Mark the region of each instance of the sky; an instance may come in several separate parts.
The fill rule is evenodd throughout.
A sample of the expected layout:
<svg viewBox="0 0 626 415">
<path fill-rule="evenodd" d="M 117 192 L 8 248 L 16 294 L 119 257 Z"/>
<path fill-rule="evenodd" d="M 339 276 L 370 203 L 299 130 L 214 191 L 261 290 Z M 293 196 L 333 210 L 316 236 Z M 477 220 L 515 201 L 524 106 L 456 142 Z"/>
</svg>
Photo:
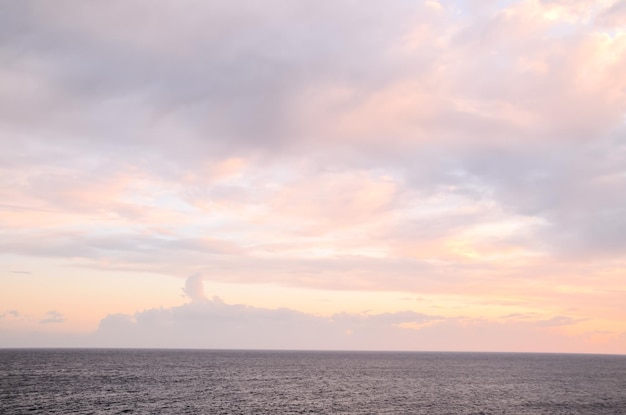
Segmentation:
<svg viewBox="0 0 626 415">
<path fill-rule="evenodd" d="M 116 347 L 486 351 L 605 353 L 626 353 L 626 0 L 373 0 L 156 1 L 0 0 L 0 347 Z"/>
</svg>

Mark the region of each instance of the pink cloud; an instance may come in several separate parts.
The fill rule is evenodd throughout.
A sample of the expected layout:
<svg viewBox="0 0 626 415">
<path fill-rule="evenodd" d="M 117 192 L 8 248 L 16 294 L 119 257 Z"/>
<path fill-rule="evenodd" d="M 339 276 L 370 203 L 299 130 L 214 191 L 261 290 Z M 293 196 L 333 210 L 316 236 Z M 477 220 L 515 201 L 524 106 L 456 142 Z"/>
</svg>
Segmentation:
<svg viewBox="0 0 626 415">
<path fill-rule="evenodd" d="M 158 7 L 149 2 L 92 4 L 69 1 L 10 7 L 13 24 L 1 27 L 8 63 L 0 71 L 0 249 L 14 260 L 35 261 L 52 257 L 73 267 L 164 273 L 176 277 L 198 273 L 184 292 L 197 303 L 202 301 L 201 280 L 237 284 L 268 284 L 324 290 L 402 291 L 409 294 L 457 294 L 457 307 L 474 306 L 478 302 L 529 304 L 527 308 L 542 311 L 544 325 L 594 315 L 594 323 L 604 327 L 607 312 L 622 316 L 618 297 L 626 252 L 625 191 L 626 38 L 620 29 L 625 2 L 561 1 L 470 2 L 464 5 L 432 1 L 361 4 L 342 0 L 329 3 L 272 0 L 263 4 L 185 2 L 185 8 Z M 463 330 L 507 333 L 532 329 L 518 321 L 495 322 L 486 317 L 475 324 L 462 321 L 405 321 L 419 333 L 438 330 L 456 340 Z M 536 325 L 532 332 L 547 342 L 549 336 L 566 336 Z M 340 333 L 367 336 L 354 327 L 341 327 Z M 386 329 L 399 339 L 409 334 L 395 327 Z M 565 312 L 577 304 L 582 311 Z M 126 318 L 128 328 L 139 322 Z"/>
</svg>

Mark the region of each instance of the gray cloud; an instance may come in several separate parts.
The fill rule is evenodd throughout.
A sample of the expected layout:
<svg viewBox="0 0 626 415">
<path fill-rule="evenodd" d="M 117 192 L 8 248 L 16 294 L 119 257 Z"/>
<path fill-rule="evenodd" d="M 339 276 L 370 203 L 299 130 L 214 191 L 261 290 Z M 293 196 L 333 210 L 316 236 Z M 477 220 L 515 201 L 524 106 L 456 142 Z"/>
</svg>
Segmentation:
<svg viewBox="0 0 626 415">
<path fill-rule="evenodd" d="M 485 350 L 485 339 L 492 343 L 489 350 L 550 350 L 550 342 L 556 341 L 559 336 L 555 333 L 546 332 L 545 328 L 575 323 L 572 318 L 559 316 L 545 320 L 529 320 L 494 323 L 486 320 L 435 316 L 408 311 L 395 313 L 373 314 L 338 314 L 328 317 L 319 317 L 287 309 L 268 309 L 226 304 L 219 300 L 208 300 L 204 299 L 167 309 L 152 309 L 130 315 L 113 313 L 102 320 L 98 330 L 91 340 L 100 346 L 149 347 L 287 349 L 407 350 Z M 578 350 L 582 345 L 572 345 L 571 351 Z"/>
<path fill-rule="evenodd" d="M 5 27 L 4 36 L 13 53 L 12 68 L 34 79 L 37 94 L 20 94 L 26 100 L 23 106 L 12 104 L 15 119 L 25 112 L 22 123 L 35 117 L 51 126 L 68 129 L 74 136 L 88 134 L 89 138 L 69 141 L 79 148 L 113 152 L 144 145 L 146 138 L 170 156 L 193 160 L 198 152 L 204 156 L 233 146 L 242 151 L 241 142 L 247 147 L 273 149 L 276 143 L 292 137 L 288 107 L 309 85 L 327 82 L 356 82 L 382 76 L 380 56 L 410 22 L 406 12 L 412 15 L 418 11 L 414 6 L 388 6 L 382 10 L 371 4 L 352 9 L 349 2 L 335 2 L 332 7 L 310 2 L 273 1 L 263 6 L 188 2 L 187 6 L 173 10 L 140 3 L 80 4 L 65 2 L 65 6 L 31 2 L 30 7 L 16 6 L 13 11 L 14 24 Z M 163 136 L 171 122 L 183 122 L 176 134 L 176 145 L 169 144 L 171 137 Z M 70 116 L 76 109 L 84 115 L 81 120 Z M 38 65 L 32 65 L 30 57 L 36 57 Z M 190 126 L 192 134 L 183 133 Z M 157 151 L 153 156 L 164 156 Z"/>
</svg>

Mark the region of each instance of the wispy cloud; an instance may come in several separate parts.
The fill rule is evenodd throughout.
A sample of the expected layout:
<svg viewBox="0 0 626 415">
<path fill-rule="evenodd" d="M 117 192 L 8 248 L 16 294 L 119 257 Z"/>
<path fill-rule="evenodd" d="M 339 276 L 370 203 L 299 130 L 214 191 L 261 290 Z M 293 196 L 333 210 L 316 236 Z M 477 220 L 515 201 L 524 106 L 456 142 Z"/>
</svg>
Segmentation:
<svg viewBox="0 0 626 415">
<path fill-rule="evenodd" d="M 63 314 L 62 314 L 57 311 L 53 310 L 47 312 L 42 320 L 40 320 L 40 323 L 44 324 L 63 323 L 65 320 Z"/>
<path fill-rule="evenodd" d="M 0 318 L 1 320 L 8 319 L 13 319 L 20 318 L 21 316 L 20 312 L 16 310 L 8 310 L 1 313 L 0 314 Z"/>
</svg>

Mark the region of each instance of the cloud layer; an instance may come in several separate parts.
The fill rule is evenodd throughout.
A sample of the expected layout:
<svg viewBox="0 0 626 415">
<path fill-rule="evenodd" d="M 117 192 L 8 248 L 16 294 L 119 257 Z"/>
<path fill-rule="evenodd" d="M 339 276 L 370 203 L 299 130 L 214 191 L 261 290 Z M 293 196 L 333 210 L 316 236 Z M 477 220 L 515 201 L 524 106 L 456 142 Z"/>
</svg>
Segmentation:
<svg viewBox="0 0 626 415">
<path fill-rule="evenodd" d="M 567 331 L 579 322 L 567 316 L 546 317 L 534 313 L 502 315 L 494 319 L 478 318 L 462 315 L 452 316 L 432 315 L 411 311 L 376 313 L 339 313 L 323 317 L 285 308 L 272 309 L 225 303 L 220 297 L 207 298 L 202 287 L 202 281 L 196 274 L 188 278 L 185 287 L 189 301 L 177 306 L 147 309 L 133 314 L 113 313 L 103 318 L 94 332 L 78 334 L 40 333 L 24 331 L 3 332 L 8 335 L 3 346 L 91 347 L 249 349 L 328 350 L 401 350 L 555 352 L 586 352 L 592 346 L 596 352 L 616 353 L 626 345 L 626 335 L 618 336 L 607 333 L 594 333 L 581 339 Z M 41 323 L 59 322 L 62 316 L 52 310 Z M 0 315 L 0 319 L 20 317 L 19 313 L 13 310 Z"/>
<path fill-rule="evenodd" d="M 553 1 L 475 2 L 432 0 L 409 2 L 295 1 L 235 2 L 92 2 L 32 0 L 6 5 L 0 19 L 1 55 L 0 102 L 0 253 L 29 261 L 56 259 L 84 268 L 157 273 L 237 284 L 267 284 L 329 290 L 397 291 L 494 299 L 515 296 L 531 311 L 584 318 L 607 319 L 599 303 L 618 303 L 624 296 L 626 242 L 626 9 L 624 1 Z M 203 296 L 189 279 L 184 292 L 199 302 Z M 50 314 L 43 321 L 58 322 L 64 317 Z M 562 296 L 573 292 L 577 301 Z"/>
</svg>

